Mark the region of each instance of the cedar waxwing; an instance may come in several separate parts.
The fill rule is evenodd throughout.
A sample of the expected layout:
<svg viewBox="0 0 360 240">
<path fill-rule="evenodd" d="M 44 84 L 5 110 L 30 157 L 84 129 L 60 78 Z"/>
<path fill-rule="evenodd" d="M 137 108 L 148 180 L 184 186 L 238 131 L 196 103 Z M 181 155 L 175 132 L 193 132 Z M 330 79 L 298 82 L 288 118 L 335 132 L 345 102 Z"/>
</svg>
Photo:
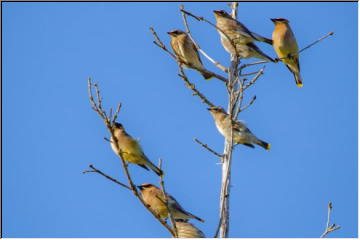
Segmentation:
<svg viewBox="0 0 360 240">
<path fill-rule="evenodd" d="M 122 154 L 124 160 L 130 163 L 136 164 L 148 170 L 148 166 L 159 176 L 163 174 L 162 170 L 157 167 L 147 158 L 137 140 L 131 138 L 131 137 L 125 130 L 122 124 L 115 122 L 112 127 L 114 135 L 117 140 L 118 145 Z M 113 138 L 110 139 L 111 146 L 114 152 L 118 155 L 118 152 Z"/>
<path fill-rule="evenodd" d="M 178 221 L 176 221 L 175 224 L 177 229 L 178 237 L 179 238 L 205 238 L 205 236 L 203 232 L 198 229 L 192 224 L 188 222 Z"/>
<path fill-rule="evenodd" d="M 171 41 L 170 43 L 173 50 L 175 54 L 183 64 L 184 67 L 190 68 L 192 66 L 190 66 L 185 63 L 188 63 L 200 69 L 204 69 L 205 70 L 201 61 L 198 51 L 189 36 L 184 32 L 180 30 L 175 30 L 167 33 L 171 36 Z M 206 80 L 207 80 L 211 79 L 211 75 L 207 73 L 201 73 Z"/>
<path fill-rule="evenodd" d="M 137 187 L 141 190 L 141 191 L 144 202 L 158 215 L 162 218 L 168 218 L 168 212 L 162 190 L 150 183 L 145 183 Z M 200 218 L 195 216 L 188 212 L 184 210 L 176 200 L 176 199 L 166 193 L 169 206 L 169 208 L 172 212 L 174 219 L 182 219 L 184 220 L 193 218 L 199 221 L 204 222 L 204 220 Z"/>
<path fill-rule="evenodd" d="M 265 42 L 272 45 L 272 40 L 264 37 L 252 32 L 248 29 L 241 23 L 231 17 L 228 13 L 223 10 L 214 10 L 216 21 L 216 26 L 221 30 L 218 30 L 219 34 L 220 34 L 221 42 L 226 51 L 232 54 L 236 54 L 237 53 L 240 57 L 245 58 L 255 57 L 256 58 L 268 60 L 274 62 L 274 60 L 261 51 L 253 42 L 258 41 Z M 236 46 L 236 53 L 234 49 L 233 44 Z M 234 43 L 232 44 L 229 39 Z"/>
<path fill-rule="evenodd" d="M 287 67 L 293 74 L 295 78 L 296 83 L 298 87 L 303 87 L 302 79 L 300 73 L 299 56 L 297 53 L 298 51 L 298 47 L 296 39 L 289 25 L 289 20 L 282 18 L 276 18 L 270 20 L 274 22 L 275 26 L 274 30 L 272 34 L 273 44 L 274 49 L 281 61 L 285 63 Z M 292 56 L 292 54 L 296 54 L 297 55 Z"/>
<path fill-rule="evenodd" d="M 237 144 L 243 144 L 249 147 L 254 148 L 253 144 L 257 144 L 267 150 L 270 150 L 271 145 L 257 138 L 246 126 L 242 121 L 237 120 L 233 120 L 233 124 L 232 129 L 234 142 Z M 223 108 L 219 107 L 212 107 L 208 108 L 215 121 L 216 126 L 218 130 L 224 137 L 229 138 L 232 136 L 230 131 L 231 123 L 230 118 Z"/>
</svg>

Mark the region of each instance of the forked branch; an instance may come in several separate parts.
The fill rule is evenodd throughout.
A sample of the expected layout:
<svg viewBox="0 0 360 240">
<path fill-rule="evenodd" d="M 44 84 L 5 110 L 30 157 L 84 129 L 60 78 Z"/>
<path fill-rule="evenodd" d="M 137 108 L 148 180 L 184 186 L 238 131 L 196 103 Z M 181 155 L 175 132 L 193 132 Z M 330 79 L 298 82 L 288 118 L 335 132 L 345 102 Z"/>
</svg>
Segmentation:
<svg viewBox="0 0 360 240">
<path fill-rule="evenodd" d="M 325 236 L 331 232 L 335 231 L 341 228 L 341 227 L 335 224 L 331 224 L 330 226 L 330 219 L 332 208 L 332 204 L 330 201 L 328 204 L 328 212 L 326 225 L 325 229 L 323 233 L 320 237 L 320 238 L 324 238 Z"/>
<path fill-rule="evenodd" d="M 128 185 L 121 183 L 118 181 L 90 165 L 91 170 L 84 171 L 84 173 L 90 172 L 94 172 L 99 174 L 116 183 L 130 190 L 135 196 L 152 215 L 170 232 L 172 236 L 176 236 L 176 233 L 174 231 L 163 219 L 150 209 L 150 207 L 144 201 L 142 197 L 137 190 L 136 186 L 133 181 L 129 171 L 128 166 L 124 159 L 123 155 L 124 153 L 120 150 L 117 139 L 114 135 L 113 128 L 112 130 L 112 125 L 117 118 L 121 108 L 121 104 L 118 105 L 116 110 L 113 116 L 107 114 L 105 110 L 103 110 L 102 105 L 102 98 L 100 92 L 99 87 L 97 83 L 92 84 L 90 77 L 88 80 L 88 87 L 89 99 L 91 103 L 93 110 L 97 112 L 100 117 L 104 122 L 111 136 L 111 138 L 117 149 L 117 154 L 122 162 L 122 166 L 124 170 L 126 177 L 128 181 Z M 96 96 L 96 100 L 94 99 L 93 94 L 93 88 L 95 88 Z"/>
</svg>

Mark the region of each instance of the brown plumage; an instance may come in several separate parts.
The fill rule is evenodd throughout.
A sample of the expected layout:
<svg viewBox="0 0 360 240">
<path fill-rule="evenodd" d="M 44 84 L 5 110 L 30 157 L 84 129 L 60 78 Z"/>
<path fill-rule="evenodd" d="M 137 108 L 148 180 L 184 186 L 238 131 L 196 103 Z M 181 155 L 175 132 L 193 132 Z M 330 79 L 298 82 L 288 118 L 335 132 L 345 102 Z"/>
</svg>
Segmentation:
<svg viewBox="0 0 360 240">
<path fill-rule="evenodd" d="M 175 222 L 176 226 L 179 239 L 180 238 L 205 238 L 205 236 L 203 232 L 197 228 L 192 224 L 188 222 L 178 221 Z"/>
<path fill-rule="evenodd" d="M 114 135 L 116 139 L 124 160 L 130 163 L 136 164 L 142 167 L 147 170 L 149 170 L 148 167 L 149 167 L 159 176 L 163 174 L 162 170 L 155 166 L 146 156 L 137 140 L 133 139 L 125 130 L 122 124 L 115 122 L 112 127 Z M 114 152 L 118 155 L 118 151 L 113 138 L 111 138 L 111 146 Z"/>
<path fill-rule="evenodd" d="M 215 10 L 214 12 L 216 20 L 216 25 L 219 29 L 218 28 L 219 35 L 220 33 L 221 42 L 226 51 L 232 54 L 237 54 L 243 58 L 250 58 L 252 57 L 271 61 L 273 62 L 274 60 L 261 51 L 255 44 L 254 41 L 259 41 L 267 43 L 272 45 L 272 40 L 264 37 L 258 34 L 252 32 L 241 23 L 231 17 L 228 13 L 223 10 Z M 236 50 L 235 50 L 233 45 L 235 45 Z"/>
<path fill-rule="evenodd" d="M 159 188 L 152 184 L 148 183 L 145 183 L 137 187 L 141 190 L 142 197 L 145 203 L 158 215 L 162 218 L 168 218 L 168 212 L 167 208 L 165 204 L 165 199 L 163 193 Z M 167 199 L 169 204 L 169 208 L 173 215 L 174 219 L 182 219 L 184 220 L 193 218 L 199 221 L 204 222 L 204 220 L 184 210 L 178 202 L 171 195 L 167 194 Z"/>
<path fill-rule="evenodd" d="M 298 51 L 298 47 L 296 39 L 289 25 L 289 20 L 282 18 L 276 18 L 271 20 L 275 25 L 274 30 L 272 35 L 273 41 L 273 46 L 275 51 L 280 59 L 294 75 L 295 81 L 298 87 L 303 87 L 302 79 L 300 73 L 300 67 Z"/>
<path fill-rule="evenodd" d="M 196 48 L 194 44 L 188 35 L 184 32 L 180 30 L 175 30 L 167 33 L 171 36 L 171 41 L 170 43 L 173 50 L 178 59 L 182 62 L 184 67 L 196 69 L 197 68 L 202 70 L 206 70 L 204 68 L 197 49 Z M 208 73 L 204 73 L 200 72 L 206 80 L 209 80 L 212 76 Z"/>
<path fill-rule="evenodd" d="M 233 141 L 238 144 L 242 144 L 252 148 L 254 148 L 253 144 L 257 144 L 267 150 L 270 150 L 271 146 L 270 144 L 257 138 L 246 126 L 244 122 L 237 120 L 231 120 L 229 116 L 222 107 L 212 107 L 208 108 L 215 121 L 216 126 L 218 130 L 223 136 L 227 138 L 231 138 L 231 125 L 232 127 Z"/>
</svg>

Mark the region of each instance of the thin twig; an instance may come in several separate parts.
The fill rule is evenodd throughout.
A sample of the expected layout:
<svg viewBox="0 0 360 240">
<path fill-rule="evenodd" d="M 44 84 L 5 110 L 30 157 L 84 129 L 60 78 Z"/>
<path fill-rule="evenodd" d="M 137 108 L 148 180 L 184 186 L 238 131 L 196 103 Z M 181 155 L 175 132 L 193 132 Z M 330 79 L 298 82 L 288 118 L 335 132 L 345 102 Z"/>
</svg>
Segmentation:
<svg viewBox="0 0 360 240">
<path fill-rule="evenodd" d="M 330 36 L 334 34 L 334 32 L 329 32 L 329 33 L 317 40 L 312 43 L 301 49 L 298 53 L 299 54 L 305 50 L 311 47 L 321 41 Z"/>
<path fill-rule="evenodd" d="M 262 61 L 258 61 L 251 63 L 244 64 L 240 67 L 240 71 L 245 68 L 249 67 L 250 66 L 258 65 L 260 64 L 271 63 L 270 61 L 264 60 L 260 60 Z"/>
<path fill-rule="evenodd" d="M 196 89 L 195 85 L 189 81 L 186 75 L 183 70 L 179 63 L 178 68 L 179 66 L 179 72 L 181 73 L 177 74 L 184 80 L 186 86 L 194 92 L 193 96 L 198 96 L 202 101 L 204 103 L 211 107 L 216 106 L 208 100 L 200 91 Z"/>
<path fill-rule="evenodd" d="M 171 223 L 173 227 L 173 231 L 175 239 L 176 238 L 178 238 L 178 233 L 177 229 L 173 215 L 172 211 L 170 209 L 168 198 L 166 193 L 163 179 L 163 175 L 162 173 L 159 177 L 161 189 L 163 194 L 163 198 L 165 199 L 165 203 L 164 203 L 166 207 L 168 212 L 168 216 L 170 219 Z M 159 159 L 158 169 L 162 170 L 162 159 Z"/>
<path fill-rule="evenodd" d="M 198 50 L 199 50 L 201 54 L 205 57 L 217 67 L 221 70 L 225 72 L 229 71 L 228 70 L 227 68 L 223 66 L 217 61 L 216 61 L 209 56 L 206 52 L 201 49 L 199 44 L 196 42 L 195 41 L 191 34 L 190 29 L 187 22 L 186 15 L 182 10 L 184 10 L 184 5 L 182 4 L 180 5 L 180 9 L 182 16 L 182 17 L 185 27 L 187 33 L 189 37 L 192 41 L 197 49 Z"/>
<path fill-rule="evenodd" d="M 104 173 L 98 169 L 93 166 L 94 165 L 89 165 L 89 168 L 93 169 L 91 170 L 87 170 L 83 171 L 83 174 L 90 173 L 92 172 L 97 173 L 112 181 L 117 184 L 123 187 L 129 189 L 127 190 L 131 190 L 131 188 L 125 184 L 120 182 L 120 181 L 117 180 Z"/>
<path fill-rule="evenodd" d="M 242 108 L 241 108 L 239 112 L 241 112 L 245 110 L 249 107 L 255 102 L 256 98 L 256 96 L 253 96 L 253 97 L 249 103 L 245 106 Z"/>
<path fill-rule="evenodd" d="M 251 76 L 256 74 L 260 71 L 253 71 L 255 72 L 243 73 L 239 75 L 240 77 Z"/>
<path fill-rule="evenodd" d="M 203 74 L 207 74 L 210 75 L 215 78 L 226 83 L 227 79 L 222 76 L 215 73 L 206 69 L 202 68 L 200 68 L 190 63 L 186 62 L 181 62 L 181 59 L 177 58 L 172 52 L 170 52 L 162 42 L 158 36 L 155 30 L 151 27 L 150 26 L 150 30 L 153 35 L 154 35 L 155 39 L 156 40 L 152 42 L 170 55 L 175 59 L 182 64 L 185 64 L 189 66 L 189 68 L 195 69 L 196 70 Z"/>
<path fill-rule="evenodd" d="M 120 104 L 122 103 L 118 104 L 115 112 L 111 122 L 114 123 L 116 120 L 120 111 L 122 105 Z"/>
<path fill-rule="evenodd" d="M 328 212 L 326 225 L 324 233 L 320 236 L 320 238 L 324 238 L 328 233 L 335 231 L 341 228 L 341 227 L 335 224 L 331 224 L 330 226 L 330 219 L 332 208 L 332 204 L 330 201 L 328 204 Z"/>
<path fill-rule="evenodd" d="M 194 138 L 195 143 L 196 142 L 204 148 L 213 154 L 220 158 L 224 157 L 223 156 L 223 155 L 220 154 L 213 150 L 209 147 L 208 146 L 208 145 L 203 143 L 199 140 L 196 138 Z"/>
<path fill-rule="evenodd" d="M 257 73 L 247 84 L 247 85 L 244 86 L 244 90 L 245 90 L 255 83 L 262 74 L 264 74 L 264 72 L 265 66 L 263 66 Z"/>
<path fill-rule="evenodd" d="M 170 232 L 172 236 L 176 236 L 172 228 L 159 216 L 145 203 L 142 197 L 137 190 L 129 172 L 127 164 L 124 159 L 123 154 L 119 147 L 117 138 L 115 137 L 113 132 L 111 119 L 109 118 L 104 110 L 102 110 L 102 100 L 98 84 L 96 83 L 92 84 L 90 77 L 88 80 L 88 87 L 89 99 L 91 103 L 93 110 L 96 111 L 104 122 L 110 134 L 114 144 L 117 150 L 117 154 L 121 161 L 126 177 L 128 181 L 130 190 L 135 196 L 152 215 Z M 97 100 L 97 104 L 95 101 L 92 94 L 93 90 L 93 85 L 96 92 Z M 119 104 L 115 113 L 116 117 L 120 109 Z"/>
</svg>

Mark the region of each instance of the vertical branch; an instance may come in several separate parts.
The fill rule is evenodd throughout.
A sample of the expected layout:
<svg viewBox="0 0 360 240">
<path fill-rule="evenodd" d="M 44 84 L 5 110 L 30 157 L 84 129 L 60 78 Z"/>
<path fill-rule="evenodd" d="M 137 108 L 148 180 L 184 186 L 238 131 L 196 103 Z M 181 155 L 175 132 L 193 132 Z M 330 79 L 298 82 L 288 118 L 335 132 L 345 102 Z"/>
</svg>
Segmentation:
<svg viewBox="0 0 360 240">
<path fill-rule="evenodd" d="M 173 215 L 172 211 L 170 209 L 169 203 L 167 195 L 165 191 L 165 188 L 163 178 L 163 174 L 159 176 L 159 178 L 160 184 L 163 195 L 164 201 L 165 199 L 164 205 L 165 203 L 168 213 L 168 218 L 170 218 L 171 223 L 173 227 L 173 237 L 178 238 L 178 233 L 175 221 Z M 162 159 L 159 159 L 158 169 L 162 170 Z"/>
<path fill-rule="evenodd" d="M 328 204 L 328 212 L 326 226 L 324 232 L 320 237 L 320 238 L 324 238 L 328 233 L 338 230 L 341 227 L 335 224 L 331 224 L 330 226 L 330 220 L 332 208 L 332 204 L 330 201 Z"/>
<path fill-rule="evenodd" d="M 225 144 L 223 157 L 222 170 L 221 188 L 220 199 L 220 219 L 219 228 L 217 232 L 221 238 L 227 238 L 229 234 L 229 221 L 230 207 L 229 203 L 230 193 L 231 171 L 231 164 L 233 148 L 233 137 L 232 126 L 231 129 L 230 139 L 225 139 Z M 227 86 L 228 92 L 228 106 L 227 110 L 230 119 L 233 119 L 233 114 L 237 99 L 235 95 L 238 85 L 236 86 L 238 82 L 238 72 L 239 58 L 235 55 L 231 55 L 231 65 L 229 71 Z M 234 2 L 231 6 L 232 10 L 232 16 L 236 19 L 238 3 Z M 242 90 L 240 87 L 240 92 L 237 94 L 242 94 Z M 217 237 L 217 233 L 215 237 Z"/>
</svg>

